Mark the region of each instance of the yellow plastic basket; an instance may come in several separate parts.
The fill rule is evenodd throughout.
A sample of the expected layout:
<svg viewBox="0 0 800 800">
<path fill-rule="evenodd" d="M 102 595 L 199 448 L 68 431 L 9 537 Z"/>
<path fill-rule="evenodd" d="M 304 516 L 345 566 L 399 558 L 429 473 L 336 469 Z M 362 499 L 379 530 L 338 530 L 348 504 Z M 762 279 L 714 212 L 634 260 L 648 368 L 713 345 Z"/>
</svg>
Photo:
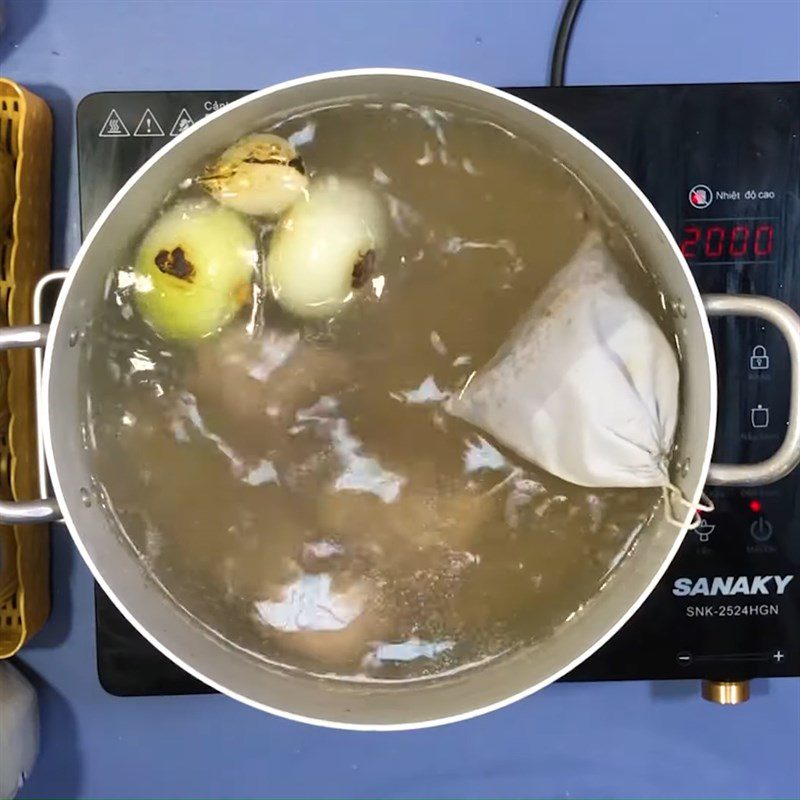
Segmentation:
<svg viewBox="0 0 800 800">
<path fill-rule="evenodd" d="M 33 291 L 39 278 L 50 269 L 50 228 L 52 133 L 52 118 L 49 108 L 43 100 L 7 79 L 0 77 L 0 147 L 10 152 L 14 160 L 16 197 L 10 230 L 0 230 L 0 325 L 31 325 Z M 3 565 L 0 569 L 0 659 L 12 656 L 44 624 L 50 609 L 48 525 L 0 526 L 0 546 L 4 547 Z M 33 360 L 29 350 L 8 351 L 0 361 L 0 497 L 7 499 L 32 499 L 38 497 L 38 485 Z"/>
</svg>

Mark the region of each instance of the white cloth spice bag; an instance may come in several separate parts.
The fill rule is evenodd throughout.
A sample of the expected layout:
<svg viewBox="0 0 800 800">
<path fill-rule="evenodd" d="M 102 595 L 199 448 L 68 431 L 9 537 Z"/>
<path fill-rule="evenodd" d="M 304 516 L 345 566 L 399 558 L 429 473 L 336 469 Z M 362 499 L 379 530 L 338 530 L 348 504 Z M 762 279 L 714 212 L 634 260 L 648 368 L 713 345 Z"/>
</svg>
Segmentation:
<svg viewBox="0 0 800 800">
<path fill-rule="evenodd" d="M 447 405 L 448 412 L 479 427 L 523 457 L 566 481 L 586 487 L 668 487 L 668 462 L 676 428 L 679 398 L 679 371 L 675 351 L 650 314 L 631 297 L 623 285 L 612 257 L 598 234 L 591 234 L 564 268 L 557 273 L 491 361 Z"/>
</svg>

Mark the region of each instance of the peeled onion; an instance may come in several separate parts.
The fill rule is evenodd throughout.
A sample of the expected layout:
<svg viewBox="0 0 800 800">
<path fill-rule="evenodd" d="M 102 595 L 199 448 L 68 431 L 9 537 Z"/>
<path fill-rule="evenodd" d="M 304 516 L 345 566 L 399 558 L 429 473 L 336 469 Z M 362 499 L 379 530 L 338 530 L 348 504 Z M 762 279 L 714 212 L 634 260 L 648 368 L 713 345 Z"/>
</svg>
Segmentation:
<svg viewBox="0 0 800 800">
<path fill-rule="evenodd" d="M 289 311 L 305 317 L 321 317 L 333 315 L 367 282 L 373 273 L 377 251 L 383 241 L 385 224 L 381 204 L 372 192 L 356 182 L 331 178 L 311 184 L 305 197 L 298 201 L 280 223 L 273 237 L 267 263 L 270 286 L 277 301 Z"/>
<path fill-rule="evenodd" d="M 223 152 L 219 159 L 209 165 L 199 180 L 218 202 L 233 209 L 250 215 L 268 217 L 278 217 L 303 194 L 308 182 L 302 161 L 294 147 L 286 140 L 273 134 L 255 133 L 244 137 Z"/>
<path fill-rule="evenodd" d="M 208 202 L 198 203 L 183 202 L 173 207 L 159 218 L 144 237 L 136 257 L 134 290 L 137 308 L 147 323 L 164 338 L 197 339 L 214 333 L 233 317 L 250 298 L 250 287 L 258 265 L 258 256 L 255 236 L 247 224 L 234 212 Z"/>
</svg>

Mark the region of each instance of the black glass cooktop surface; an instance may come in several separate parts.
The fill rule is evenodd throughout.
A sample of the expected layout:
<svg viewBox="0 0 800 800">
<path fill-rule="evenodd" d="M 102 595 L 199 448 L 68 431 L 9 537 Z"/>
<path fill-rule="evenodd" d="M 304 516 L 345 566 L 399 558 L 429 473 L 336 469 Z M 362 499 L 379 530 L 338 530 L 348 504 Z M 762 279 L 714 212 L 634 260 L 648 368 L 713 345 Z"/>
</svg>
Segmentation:
<svg viewBox="0 0 800 800">
<path fill-rule="evenodd" d="M 781 299 L 800 312 L 800 84 L 523 88 L 510 90 L 562 118 L 605 150 L 637 183 L 659 211 L 677 239 L 702 291 L 763 294 Z M 776 484 L 758 489 L 709 489 L 717 508 L 687 539 L 662 582 L 624 629 L 566 679 L 575 680 L 702 678 L 734 680 L 758 677 L 800 675 L 800 535 L 798 527 L 799 470 Z M 239 91 L 103 92 L 85 97 L 77 112 L 81 215 L 84 235 L 120 186 L 148 157 L 201 117 L 246 93 Z M 785 429 L 788 409 L 788 350 L 774 329 L 752 320 L 725 318 L 712 323 L 719 367 L 720 406 L 715 461 L 756 462 L 775 450 Z M 211 691 L 152 648 L 128 623 L 98 587 L 96 594 L 98 672 L 103 686 L 113 694 L 136 695 Z"/>
</svg>

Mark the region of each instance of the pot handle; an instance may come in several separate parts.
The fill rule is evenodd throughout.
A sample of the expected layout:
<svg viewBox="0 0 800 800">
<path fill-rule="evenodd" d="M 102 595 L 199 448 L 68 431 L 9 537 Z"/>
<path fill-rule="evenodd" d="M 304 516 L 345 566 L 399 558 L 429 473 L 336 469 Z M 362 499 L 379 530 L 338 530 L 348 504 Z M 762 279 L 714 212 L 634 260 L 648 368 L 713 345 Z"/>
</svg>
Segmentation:
<svg viewBox="0 0 800 800">
<path fill-rule="evenodd" d="M 743 295 L 712 294 L 703 296 L 703 301 L 708 317 L 729 315 L 760 318 L 774 325 L 783 336 L 788 346 L 790 359 L 790 394 L 788 424 L 784 439 L 777 451 L 766 460 L 753 464 L 710 464 L 706 483 L 713 485 L 759 486 L 776 482 L 794 470 L 800 462 L 800 316 L 785 303 L 768 297 Z"/>
<path fill-rule="evenodd" d="M 52 522 L 62 518 L 56 499 L 44 497 L 42 499 L 26 501 L 16 501 L 0 500 L 0 524 L 14 525 L 19 524 Z M 0 328 L 0 350 L 35 348 L 43 348 L 46 343 L 50 326 L 39 324 L 35 325 Z M 36 393 L 37 423 L 38 422 L 39 388 L 37 380 Z"/>
</svg>

